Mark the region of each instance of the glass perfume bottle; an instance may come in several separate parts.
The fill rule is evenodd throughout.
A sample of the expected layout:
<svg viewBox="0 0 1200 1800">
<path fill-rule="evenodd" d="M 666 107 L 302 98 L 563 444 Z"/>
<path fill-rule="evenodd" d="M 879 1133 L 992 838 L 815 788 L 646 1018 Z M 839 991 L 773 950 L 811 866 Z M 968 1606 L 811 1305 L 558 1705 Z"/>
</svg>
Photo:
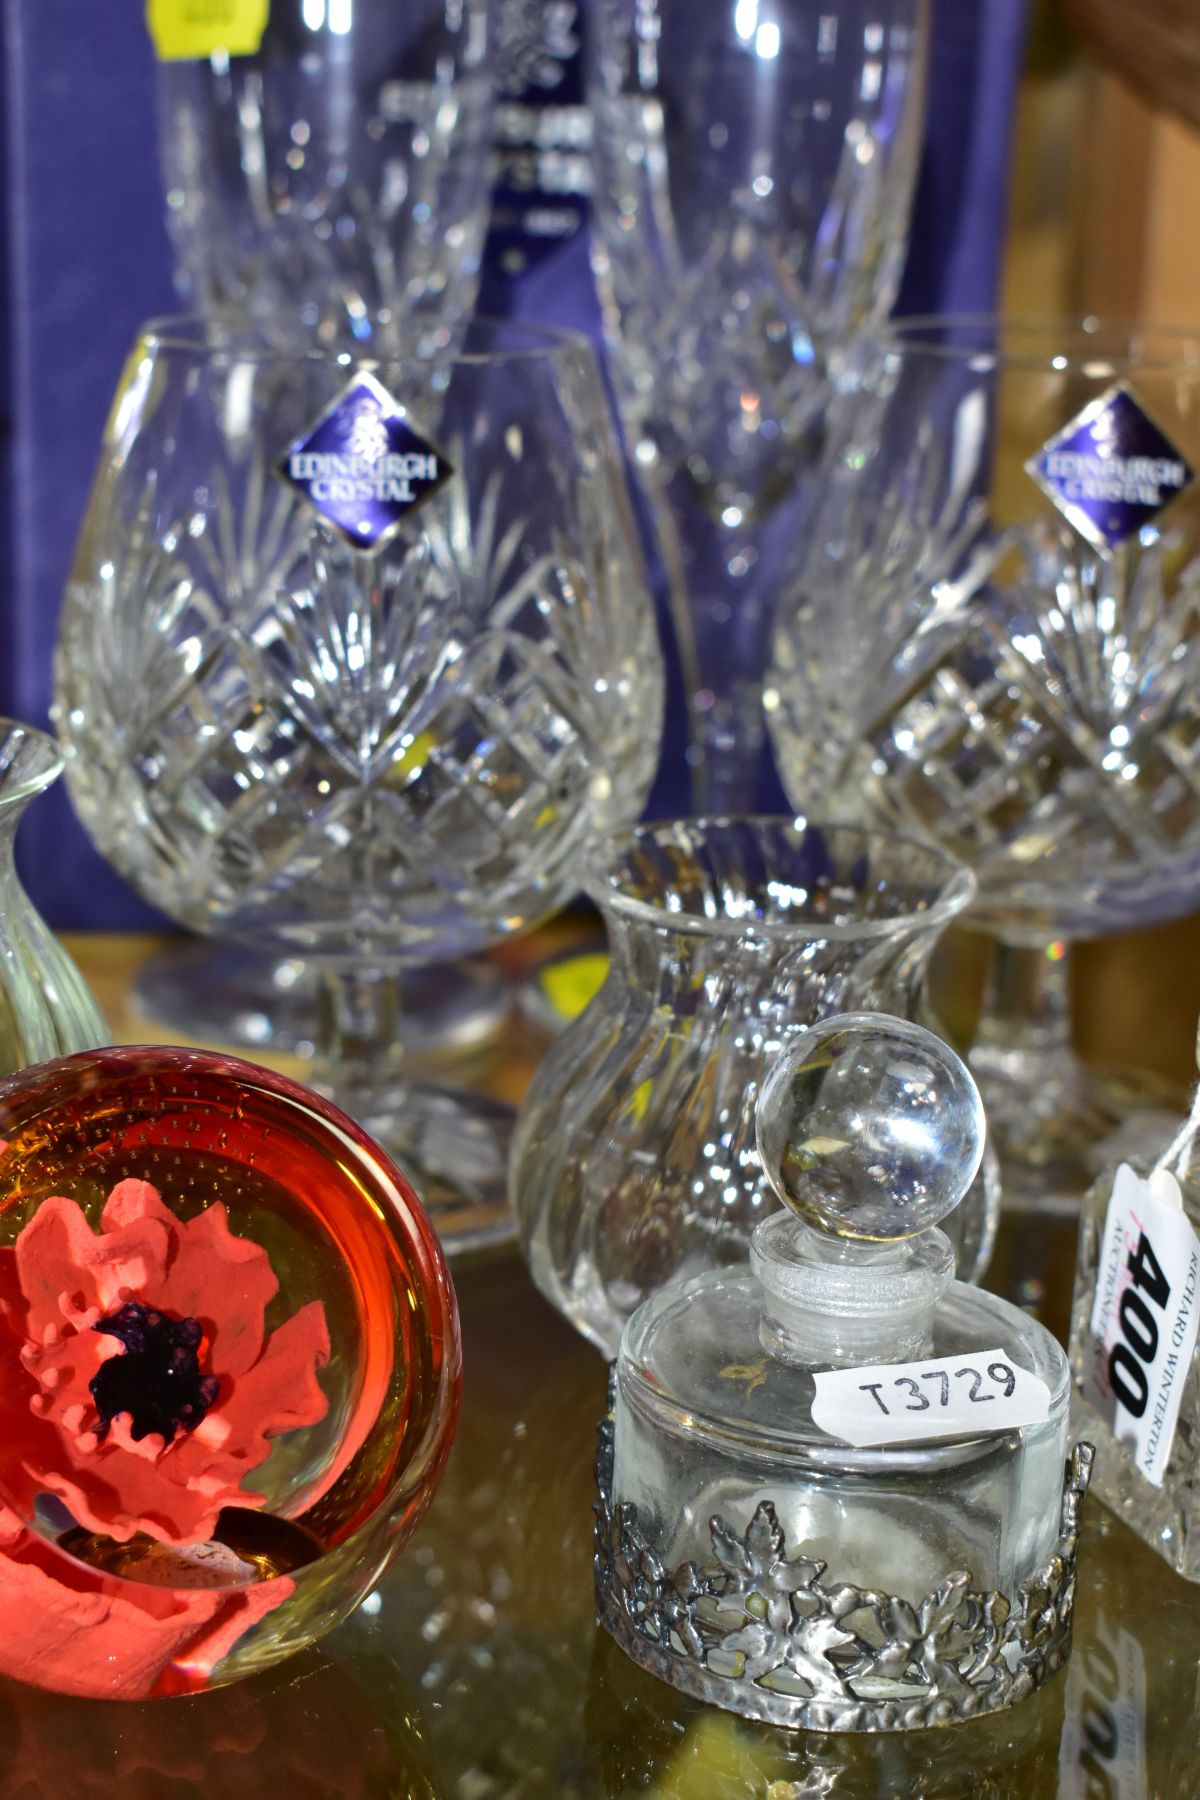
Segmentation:
<svg viewBox="0 0 1200 1800">
<path fill-rule="evenodd" d="M 601 1621 L 639 1664 L 706 1700 L 777 1723 L 826 1730 L 909 1729 L 995 1709 L 1022 1698 L 1063 1663 L 1069 1644 L 1075 1541 L 1091 1451 L 1081 1445 L 1064 1472 L 1069 1400 L 1067 1359 L 1048 1331 L 1002 1299 L 955 1281 L 952 1247 L 937 1225 L 966 1194 L 982 1156 L 984 1122 L 978 1093 L 963 1063 L 931 1032 L 888 1016 L 857 1013 L 818 1024 L 772 1065 L 757 1104 L 758 1145 L 765 1172 L 785 1208 L 755 1228 L 749 1266 L 709 1273 L 661 1290 L 629 1319 L 615 1366 L 613 1413 L 601 1431 L 596 1578 Z"/>
</svg>

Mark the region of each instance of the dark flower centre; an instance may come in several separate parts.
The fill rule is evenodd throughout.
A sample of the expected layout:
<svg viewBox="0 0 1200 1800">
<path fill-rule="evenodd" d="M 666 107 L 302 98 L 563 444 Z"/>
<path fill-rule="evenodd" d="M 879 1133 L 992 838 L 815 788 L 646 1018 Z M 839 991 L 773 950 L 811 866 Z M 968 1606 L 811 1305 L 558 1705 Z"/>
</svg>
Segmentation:
<svg viewBox="0 0 1200 1800">
<path fill-rule="evenodd" d="M 178 1429 L 190 1431 L 200 1424 L 219 1393 L 219 1379 L 201 1373 L 198 1354 L 203 1335 L 201 1324 L 192 1317 L 177 1318 L 132 1300 L 99 1321 L 92 1328 L 120 1339 L 125 1352 L 106 1359 L 88 1385 L 101 1418 L 96 1433 L 103 1440 L 116 1416 L 126 1412 L 131 1418 L 130 1436 L 136 1441 L 157 1432 L 169 1445 Z"/>
</svg>

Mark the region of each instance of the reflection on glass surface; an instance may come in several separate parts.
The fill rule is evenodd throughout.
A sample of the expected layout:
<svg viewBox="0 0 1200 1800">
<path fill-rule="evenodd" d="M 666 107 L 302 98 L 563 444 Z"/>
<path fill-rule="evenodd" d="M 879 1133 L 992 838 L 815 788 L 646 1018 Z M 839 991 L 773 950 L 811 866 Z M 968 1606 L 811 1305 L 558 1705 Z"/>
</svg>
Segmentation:
<svg viewBox="0 0 1200 1800">
<path fill-rule="evenodd" d="M 24 1800 L 110 1800 L 114 1790 L 151 1798 L 182 1793 L 259 1796 L 284 1790 L 305 1800 L 635 1800 L 818 1800 L 1193 1800 L 1198 1791 L 1195 1737 L 1200 1725 L 1200 1629 L 1195 1586 L 1179 1579 L 1123 1526 L 1089 1501 L 1081 1546 L 1072 1661 L 1066 1673 L 1017 1709 L 937 1732 L 852 1738 L 778 1732 L 691 1701 L 637 1669 L 594 1624 L 591 1548 L 595 1423 L 604 1405 L 604 1367 L 593 1351 L 537 1298 L 517 1257 L 508 1253 L 461 1264 L 457 1278 L 468 1372 L 458 1438 L 436 1506 L 374 1595 L 335 1633 L 275 1675 L 193 1700 L 119 1707 L 86 1705 L 0 1684 L 0 1790 Z M 1138 1659 L 1145 1679 L 1143 1708 L 1146 1787 L 1133 1788 L 1092 1745 L 1113 1743 L 1101 1701 L 1113 1682 L 1104 1645 L 1124 1633 L 1138 1648 L 1120 1664 L 1119 1693 L 1137 1693 Z M 1069 1266 L 1045 1273 L 1069 1281 Z"/>
<path fill-rule="evenodd" d="M 167 1796 L 203 1795 L 222 1800 L 276 1793 L 290 1800 L 451 1800 L 428 1742 L 428 1730 L 394 1671 L 377 1665 L 360 1670 L 342 1638 L 334 1655 L 309 1651 L 293 1660 L 286 1680 L 261 1679 L 194 1699 L 120 1704 L 79 1702 L 13 1685 L 0 1687 L 0 1790 L 15 1800 L 39 1800 L 56 1794 L 64 1800 L 106 1800 L 118 1793 L 154 1800 Z"/>
<path fill-rule="evenodd" d="M 1006 1800 L 1055 1795 L 1058 1740 L 1063 1711 L 1063 1683 L 1057 1680 L 1015 1709 L 937 1731 L 848 1735 L 787 1731 L 701 1705 L 652 1678 L 627 1659 L 603 1633 L 598 1633 L 588 1686 L 586 1721 L 590 1800 L 629 1800 L 647 1792 L 668 1800 L 834 1800 Z"/>
<path fill-rule="evenodd" d="M 458 1800 L 568 1800 L 583 1794 L 580 1727 L 595 1630 L 591 1573 L 596 1422 L 603 1408 L 604 1372 L 601 1361 L 540 1302 L 515 1258 L 494 1256 L 461 1264 L 457 1281 L 470 1313 L 465 1354 L 473 1372 L 464 1390 L 463 1429 L 436 1508 L 414 1542 L 407 1565 L 381 1584 L 376 1612 L 360 1609 L 347 1632 L 373 1656 L 391 1660 L 425 1716 L 448 1793 Z"/>
<path fill-rule="evenodd" d="M 1200 1758 L 1197 1753 L 1197 1723 L 1200 1718 L 1200 1618 L 1193 1584 L 1181 1579 L 1102 1506 L 1094 1506 L 1081 1551 L 1076 1606 L 1076 1650 L 1067 1674 L 1065 1723 L 1061 1742 L 1059 1800 L 1137 1800 L 1150 1795 L 1190 1800 L 1200 1793 Z"/>
</svg>

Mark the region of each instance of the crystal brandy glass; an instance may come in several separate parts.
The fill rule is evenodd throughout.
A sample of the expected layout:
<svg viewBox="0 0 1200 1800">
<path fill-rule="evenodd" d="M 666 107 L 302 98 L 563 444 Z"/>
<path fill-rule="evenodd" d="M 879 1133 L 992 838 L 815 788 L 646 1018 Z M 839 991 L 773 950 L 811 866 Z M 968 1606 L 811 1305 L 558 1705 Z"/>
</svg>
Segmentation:
<svg viewBox="0 0 1200 1800">
<path fill-rule="evenodd" d="M 595 177 L 595 259 L 615 382 L 630 456 L 650 498 L 669 576 L 672 617 L 690 702 L 695 811 L 752 812 L 763 743 L 761 694 L 774 592 L 794 554 L 828 397 L 826 353 L 890 310 L 901 273 L 922 131 L 928 10 L 926 0 L 849 0 L 836 8 L 811 0 L 601 0 L 589 17 Z"/>
<path fill-rule="evenodd" d="M 254 52 L 158 62 L 161 161 L 169 231 L 183 285 L 204 312 L 237 307 L 286 343 L 294 332 L 345 332 L 367 340 L 421 321 L 438 331 L 471 313 L 487 223 L 494 44 L 488 0 L 427 5 L 398 0 L 273 0 Z M 139 973 L 135 990 L 139 1011 L 161 1031 L 288 1053 L 311 1054 L 319 1007 L 320 974 L 294 956 L 272 961 L 241 946 L 208 941 L 159 951 Z M 410 984 L 408 1032 L 413 1053 L 451 1060 L 497 1034 L 507 1009 L 507 993 L 495 970 L 473 960 L 459 965 L 430 965 Z"/>
<path fill-rule="evenodd" d="M 991 983 L 972 1056 L 1003 1162 L 1005 1196 L 1041 1207 L 1075 1203 L 1107 1152 L 1097 1147 L 1122 1125 L 1132 1149 L 1139 1110 L 1162 1097 L 1150 1079 L 1087 1073 L 1070 1050 L 1065 949 L 1070 941 L 1170 920 L 1194 907 L 1200 868 L 1200 500 L 1200 338 L 1180 331 L 1126 329 L 1097 322 L 1043 327 L 953 319 L 904 322 L 845 362 L 840 433 L 829 447 L 808 544 L 781 603 L 766 700 L 778 761 L 793 804 L 836 793 L 846 808 L 933 839 L 971 865 L 980 883 L 972 917 L 996 942 Z"/>
<path fill-rule="evenodd" d="M 449 1449 L 458 1399 L 460 1354 L 455 1298 L 436 1238 L 411 1187 L 358 1126 L 307 1090 L 242 1061 L 191 1051 L 118 1047 L 46 1063 L 0 1085 L 0 1267 L 5 1416 L 0 1488 L 0 1672 L 77 1695 L 131 1699 L 194 1691 L 264 1669 L 323 1634 L 354 1608 L 408 1538 L 428 1505 Z"/>
<path fill-rule="evenodd" d="M 639 811 L 657 758 L 662 669 L 650 603 L 594 360 L 582 338 L 515 325 L 473 325 L 457 347 L 360 364 L 353 348 L 283 351 L 220 323 L 167 320 L 144 333 L 123 377 L 66 598 L 57 662 L 57 712 L 73 799 L 96 844 L 145 895 L 182 924 L 319 967 L 326 978 L 315 1076 L 412 1171 L 446 1237 L 475 1242 L 505 1230 L 503 1117 L 406 1080 L 398 977 L 407 966 L 469 954 L 537 924 L 574 892 L 592 838 Z"/>
<path fill-rule="evenodd" d="M 490 0 L 271 0 L 259 46 L 251 53 L 158 62 L 161 158 L 170 238 L 195 304 L 206 312 L 236 308 L 285 341 L 297 330 L 367 339 L 422 320 L 436 331 L 469 315 L 474 303 L 488 214 L 492 83 L 489 61 Z"/>
</svg>

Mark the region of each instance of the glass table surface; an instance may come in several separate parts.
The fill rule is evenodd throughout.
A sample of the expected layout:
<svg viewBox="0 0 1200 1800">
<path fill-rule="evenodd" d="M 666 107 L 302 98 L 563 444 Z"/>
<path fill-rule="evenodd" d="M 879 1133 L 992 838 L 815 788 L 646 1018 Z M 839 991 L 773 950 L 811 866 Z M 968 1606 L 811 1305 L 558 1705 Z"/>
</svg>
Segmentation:
<svg viewBox="0 0 1200 1800">
<path fill-rule="evenodd" d="M 1200 1588 L 1181 1579 L 1093 1499 L 1088 1502 L 1080 1561 L 1074 1654 L 1066 1672 L 1011 1712 L 925 1733 L 853 1737 L 776 1731 L 686 1699 L 629 1663 L 594 1623 L 591 1577 L 594 1434 L 605 1401 L 604 1363 L 539 1297 L 511 1247 L 454 1263 L 464 1333 L 465 1383 L 459 1431 L 446 1478 L 413 1543 L 354 1616 L 319 1645 L 266 1676 L 198 1697 L 133 1704 L 83 1702 L 0 1683 L 0 1800 L 155 1800 L 161 1796 L 456 1800 L 586 1800 L 641 1795 L 683 1800 L 799 1800 L 822 1795 L 902 1800 L 948 1797 L 1175 1800 L 1200 1798 Z M 1053 1221 L 1036 1237 L 1006 1220 L 989 1284 L 1017 1292 L 1037 1269 L 1049 1324 L 1062 1330 L 1071 1287 L 1071 1232 Z M 80 949 L 72 944 L 111 1012 L 129 950 Z"/>
</svg>

